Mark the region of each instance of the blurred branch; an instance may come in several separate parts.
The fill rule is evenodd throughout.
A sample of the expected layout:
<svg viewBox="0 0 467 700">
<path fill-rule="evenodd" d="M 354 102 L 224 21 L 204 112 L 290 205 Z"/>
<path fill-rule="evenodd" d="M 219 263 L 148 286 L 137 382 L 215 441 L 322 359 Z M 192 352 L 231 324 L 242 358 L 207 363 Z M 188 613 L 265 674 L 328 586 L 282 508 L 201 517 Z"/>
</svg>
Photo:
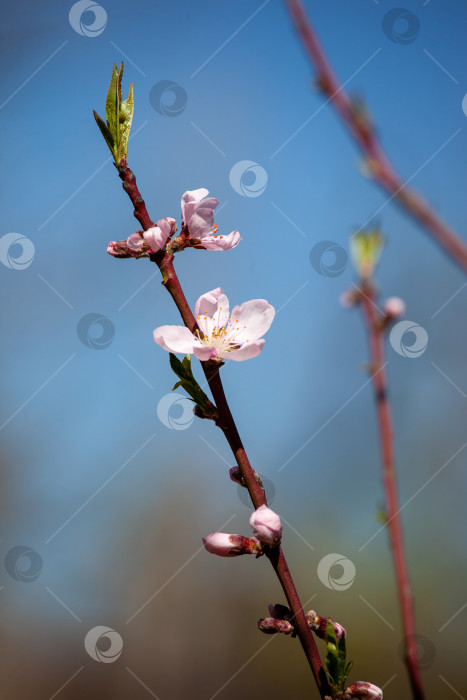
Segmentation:
<svg viewBox="0 0 467 700">
<path fill-rule="evenodd" d="M 467 271 L 467 244 L 439 217 L 426 200 L 414 191 L 407 188 L 405 183 L 395 169 L 378 141 L 374 128 L 366 114 L 345 91 L 334 72 L 323 50 L 313 27 L 307 18 L 301 0 L 284 0 L 304 48 L 317 71 L 317 83 L 334 107 L 364 155 L 367 166 L 373 177 L 390 196 L 390 200 L 396 199 L 402 209 L 412 216 L 437 242 L 452 259 L 463 269 Z"/>
<path fill-rule="evenodd" d="M 417 645 L 413 599 L 404 547 L 398 495 L 391 409 L 388 397 L 388 389 L 384 341 L 388 323 L 392 320 L 388 314 L 380 310 L 377 304 L 377 296 L 371 279 L 362 279 L 358 291 L 358 299 L 361 304 L 368 338 L 370 354 L 370 371 L 373 385 L 380 438 L 381 452 L 382 476 L 385 495 L 386 524 L 388 528 L 403 626 L 404 636 L 405 658 L 414 700 L 424 700 L 424 692 L 421 679 Z"/>
<path fill-rule="evenodd" d="M 309 663 L 322 698 L 331 695 L 328 679 L 320 658 L 314 638 L 307 621 L 294 583 L 281 547 L 277 546 L 265 552 L 273 567 L 280 582 L 292 613 L 296 632 Z M 226 399 L 218 367 L 213 368 L 208 362 L 200 362 L 212 393 L 218 413 L 216 424 L 223 432 L 234 455 L 244 481 L 256 509 L 267 504 L 265 493 L 258 480 L 248 458 Z M 162 275 L 162 283 L 173 298 L 186 327 L 193 333 L 198 327 L 183 291 L 173 265 L 173 255 L 162 250 L 150 255 L 150 259 L 158 265 Z M 149 216 L 144 201 L 139 192 L 134 175 L 124 160 L 117 168 L 125 189 L 134 207 L 134 215 L 144 230 L 151 228 L 154 224 Z"/>
</svg>

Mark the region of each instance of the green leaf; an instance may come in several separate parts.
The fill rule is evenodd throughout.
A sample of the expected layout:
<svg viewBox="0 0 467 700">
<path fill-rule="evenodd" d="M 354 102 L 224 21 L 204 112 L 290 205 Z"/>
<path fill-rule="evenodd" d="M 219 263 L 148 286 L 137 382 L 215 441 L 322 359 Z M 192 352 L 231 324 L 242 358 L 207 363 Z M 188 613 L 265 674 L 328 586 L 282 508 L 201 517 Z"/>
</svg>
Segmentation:
<svg viewBox="0 0 467 700">
<path fill-rule="evenodd" d="M 93 113 L 97 124 L 112 153 L 114 149 L 114 140 L 112 135 L 108 127 L 96 112 L 93 109 Z"/>
<path fill-rule="evenodd" d="M 122 102 L 122 90 L 121 86 L 123 73 L 123 62 L 119 68 L 114 64 L 106 100 L 106 125 L 96 112 L 94 112 L 95 119 L 103 135 L 117 165 L 123 160 L 127 160 L 127 150 L 134 110 L 134 105 L 133 82 L 129 88 L 128 99 Z"/>
<path fill-rule="evenodd" d="M 123 157 L 126 161 L 128 144 L 133 117 L 134 109 L 134 83 L 131 83 L 129 87 L 128 99 L 121 103 L 119 118 L 120 124 L 120 137 L 118 151 L 118 158 L 119 162 Z"/>
<path fill-rule="evenodd" d="M 327 655 L 325 661 L 326 666 L 332 687 L 335 692 L 339 692 L 344 690 L 347 678 L 350 672 L 352 666 L 352 662 L 346 662 L 346 640 L 343 633 L 337 641 L 334 625 L 329 620 L 325 636 L 327 648 Z"/>
<path fill-rule="evenodd" d="M 173 386 L 173 390 L 182 387 L 194 402 L 198 410 L 195 411 L 198 417 L 210 419 L 216 421 L 218 417 L 217 409 L 200 387 L 192 372 L 191 365 L 191 357 L 188 353 L 181 363 L 174 353 L 169 353 L 169 359 L 171 368 L 180 380 Z"/>
<path fill-rule="evenodd" d="M 360 277 L 364 279 L 371 279 L 373 276 L 380 258 L 384 244 L 384 238 L 378 227 L 377 228 L 358 231 L 352 235 L 350 241 L 350 248 L 351 254 L 355 268 Z"/>
</svg>

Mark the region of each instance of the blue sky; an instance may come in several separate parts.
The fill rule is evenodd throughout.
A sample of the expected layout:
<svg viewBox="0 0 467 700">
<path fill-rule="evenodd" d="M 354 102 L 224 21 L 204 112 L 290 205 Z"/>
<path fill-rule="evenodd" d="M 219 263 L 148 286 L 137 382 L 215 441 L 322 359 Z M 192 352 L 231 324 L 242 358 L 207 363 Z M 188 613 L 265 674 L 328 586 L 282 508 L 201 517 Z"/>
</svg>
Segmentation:
<svg viewBox="0 0 467 700">
<path fill-rule="evenodd" d="M 241 230 L 242 243 L 230 253 L 187 251 L 176 257 L 176 268 L 191 304 L 205 291 L 222 285 L 232 304 L 265 297 L 278 310 L 261 356 L 248 362 L 227 364 L 222 372 L 226 391 L 252 463 L 276 486 L 275 506 L 301 534 L 314 532 L 315 558 L 337 550 L 351 557 L 378 528 L 374 515 L 382 500 L 373 399 L 363 371 L 368 352 L 360 313 L 340 308 L 338 297 L 354 280 L 350 262 L 336 278 L 318 274 L 309 261 L 313 246 L 327 239 L 347 249 L 349 234 L 367 220 L 379 222 L 388 240 L 377 277 L 384 297 L 397 295 L 406 299 L 407 317 L 427 330 L 428 349 L 416 360 L 400 356 L 388 345 L 388 368 L 393 405 L 402 503 L 409 499 L 446 463 L 450 463 L 403 513 L 416 581 L 444 600 L 436 622 L 426 594 L 421 611 L 427 634 L 449 666 L 447 651 L 436 631 L 463 603 L 461 591 L 436 576 L 426 583 L 427 540 L 445 556 L 445 569 L 457 572 L 466 537 L 461 508 L 465 486 L 465 453 L 454 456 L 465 442 L 465 292 L 463 273 L 362 172 L 361 157 L 338 119 L 313 86 L 313 74 L 280 2 L 173 3 L 102 3 L 101 25 L 92 37 L 85 34 L 95 16 L 88 10 L 74 30 L 68 18 L 72 3 L 12 4 L 5 10 L 3 60 L 8 66 L 1 85 L 3 237 L 13 232 L 32 241 L 35 256 L 18 270 L 19 243 L 6 252 L 11 238 L 0 238 L 3 327 L 2 420 L 4 486 L 2 556 L 21 543 L 40 551 L 45 569 L 31 588 L 61 590 L 61 598 L 96 624 L 119 603 L 102 593 L 99 560 L 107 571 L 123 531 L 136 533 L 126 541 L 130 557 L 144 518 L 157 518 L 158 509 L 180 500 L 180 484 L 186 484 L 186 495 L 198 486 L 204 528 L 215 529 L 239 502 L 225 475 L 231 457 L 220 433 L 205 421 L 196 421 L 185 430 L 169 430 L 157 417 L 157 404 L 174 386 L 166 353 L 151 340 L 154 327 L 180 321 L 150 261 L 116 260 L 105 254 L 108 240 L 126 238 L 137 226 L 92 114 L 93 107 L 103 116 L 112 63 L 124 60 L 124 91 L 135 82 L 135 114 L 128 158 L 153 219 L 171 215 L 180 222 L 180 197 L 185 190 L 206 187 L 220 202 L 216 221 L 221 231 Z M 390 2 L 307 2 L 307 7 L 336 72 L 352 93 L 365 98 L 383 144 L 399 171 L 465 239 L 466 115 L 461 108 L 466 86 L 465 26 L 467 9 L 463 2 L 406 2 L 404 8 L 419 19 L 419 34 L 406 46 L 389 39 L 382 30 L 383 17 L 396 6 Z M 28 598 L 8 576 L 5 591 L 14 612 L 26 603 L 43 626 L 66 624 L 54 598 Z M 246 160 L 257 163 L 268 182 L 259 197 L 241 196 L 228 178 L 234 164 Z M 78 321 L 91 312 L 109 318 L 115 334 L 105 349 L 88 348 L 77 335 Z M 373 563 L 390 568 L 384 532 L 368 557 L 356 561 L 371 592 Z M 155 96 L 162 80 L 182 86 L 180 114 L 164 116 L 171 96 L 164 92 L 157 112 Z M 194 547 L 205 532 L 198 523 L 189 527 Z M 118 580 L 131 582 L 131 572 L 122 564 Z M 247 509 L 238 523 L 247 530 Z M 297 559 L 299 542 L 290 545 Z"/>
</svg>

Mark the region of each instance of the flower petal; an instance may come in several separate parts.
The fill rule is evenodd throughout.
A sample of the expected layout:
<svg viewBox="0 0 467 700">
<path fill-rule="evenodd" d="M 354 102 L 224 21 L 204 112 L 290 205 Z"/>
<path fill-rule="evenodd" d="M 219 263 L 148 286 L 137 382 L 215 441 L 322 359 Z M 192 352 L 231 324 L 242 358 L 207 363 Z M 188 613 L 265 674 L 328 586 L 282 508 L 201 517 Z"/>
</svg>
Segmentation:
<svg viewBox="0 0 467 700">
<path fill-rule="evenodd" d="M 153 333 L 154 341 L 167 351 L 174 353 L 192 353 L 195 345 L 202 345 L 187 327 L 181 326 L 166 325 L 156 328 Z"/>
<path fill-rule="evenodd" d="M 207 346 L 203 344 L 198 345 L 193 348 L 193 353 L 199 360 L 204 361 L 217 358 L 219 356 L 219 352 L 217 348 L 213 346 Z"/>
<path fill-rule="evenodd" d="M 190 237 L 199 238 L 208 233 L 212 230 L 214 223 L 214 209 L 218 203 L 218 199 L 210 199 L 205 202 L 215 202 L 215 204 L 212 208 L 205 205 L 204 200 L 201 204 L 195 205 L 192 214 L 188 217 L 186 222 L 187 224 Z"/>
<path fill-rule="evenodd" d="M 144 239 L 147 244 L 152 252 L 156 252 L 162 249 L 166 242 L 169 236 L 170 226 L 167 224 L 164 228 L 164 230 L 158 226 L 151 227 L 143 233 Z"/>
<path fill-rule="evenodd" d="M 223 359 L 228 359 L 236 361 L 241 361 L 245 360 L 250 359 L 257 356 L 261 351 L 265 343 L 265 339 L 261 339 L 256 341 L 245 343 L 242 347 L 237 350 L 226 352 L 221 352 L 220 354 Z"/>
<path fill-rule="evenodd" d="M 131 250 L 136 252 L 141 250 L 144 245 L 144 241 L 142 237 L 139 232 L 135 232 L 128 237 L 127 242 L 127 247 Z"/>
<path fill-rule="evenodd" d="M 218 251 L 229 250 L 237 246 L 241 239 L 240 233 L 236 230 L 226 236 L 208 235 L 203 236 L 200 241 L 202 246 L 207 250 Z"/>
<path fill-rule="evenodd" d="M 209 194 L 208 190 L 204 188 L 200 188 L 192 191 L 186 191 L 182 196 L 181 201 L 182 221 L 186 223 L 189 219 L 193 210 L 193 203 L 199 202 Z M 188 208 L 187 210 L 187 205 L 192 205 Z"/>
<path fill-rule="evenodd" d="M 246 340 L 253 341 L 257 340 L 263 336 L 269 329 L 274 318 L 275 310 L 265 299 L 257 299 L 245 302 L 241 305 L 233 308 L 227 331 L 229 334 L 234 333 L 235 341 L 242 345 Z"/>
<path fill-rule="evenodd" d="M 225 326 L 228 320 L 229 314 L 229 301 L 222 289 L 219 287 L 204 294 L 197 301 L 195 307 L 195 314 L 197 322 L 202 332 L 209 337 L 211 337 L 213 326 L 220 328 Z"/>
</svg>

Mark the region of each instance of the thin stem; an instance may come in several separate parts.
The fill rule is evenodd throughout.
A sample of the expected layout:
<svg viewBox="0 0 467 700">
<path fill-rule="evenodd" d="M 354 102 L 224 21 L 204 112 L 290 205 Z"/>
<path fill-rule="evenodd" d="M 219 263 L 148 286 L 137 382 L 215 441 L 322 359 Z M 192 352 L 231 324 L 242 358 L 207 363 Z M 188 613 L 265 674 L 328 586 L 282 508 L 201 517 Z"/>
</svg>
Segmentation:
<svg viewBox="0 0 467 700">
<path fill-rule="evenodd" d="M 294 583 L 281 548 L 269 548 L 266 554 L 276 573 L 293 614 L 295 628 L 315 679 L 321 698 L 330 697 L 331 692 L 326 673 L 321 661 L 313 635 L 309 627 Z M 218 412 L 217 425 L 225 435 L 241 473 L 255 508 L 267 503 L 265 493 L 258 482 L 243 445 L 225 395 L 218 367 L 213 368 L 208 362 L 200 362 L 209 384 Z M 173 298 L 186 327 L 193 332 L 198 328 L 196 321 L 186 299 L 173 265 L 173 256 L 162 251 L 150 256 L 152 261 L 158 265 L 162 274 L 162 283 Z M 123 161 L 118 168 L 119 175 L 123 182 L 123 187 L 129 196 L 134 206 L 134 215 L 144 230 L 154 225 L 148 214 L 144 201 L 139 192 L 134 174 Z"/>
<path fill-rule="evenodd" d="M 338 80 L 321 46 L 313 27 L 307 18 L 301 0 L 285 0 L 290 14 L 303 45 L 317 72 L 317 83 L 334 107 L 363 153 L 374 178 L 387 193 L 428 232 L 458 265 L 467 270 L 467 244 L 437 214 L 425 199 L 416 192 L 407 188 L 403 180 L 393 166 L 378 140 L 374 127 L 355 105 Z"/>
<path fill-rule="evenodd" d="M 361 283 L 361 302 L 368 336 L 370 352 L 370 368 L 375 398 L 381 448 L 382 474 L 385 496 L 387 523 L 394 566 L 404 634 L 405 658 L 414 700 L 424 700 L 424 693 L 420 672 L 416 635 L 414 604 L 404 546 L 397 485 L 393 427 L 390 403 L 388 397 L 388 385 L 385 367 L 385 349 L 384 344 L 385 330 L 382 321 L 384 316 L 378 307 L 375 291 L 371 283 Z"/>
</svg>

